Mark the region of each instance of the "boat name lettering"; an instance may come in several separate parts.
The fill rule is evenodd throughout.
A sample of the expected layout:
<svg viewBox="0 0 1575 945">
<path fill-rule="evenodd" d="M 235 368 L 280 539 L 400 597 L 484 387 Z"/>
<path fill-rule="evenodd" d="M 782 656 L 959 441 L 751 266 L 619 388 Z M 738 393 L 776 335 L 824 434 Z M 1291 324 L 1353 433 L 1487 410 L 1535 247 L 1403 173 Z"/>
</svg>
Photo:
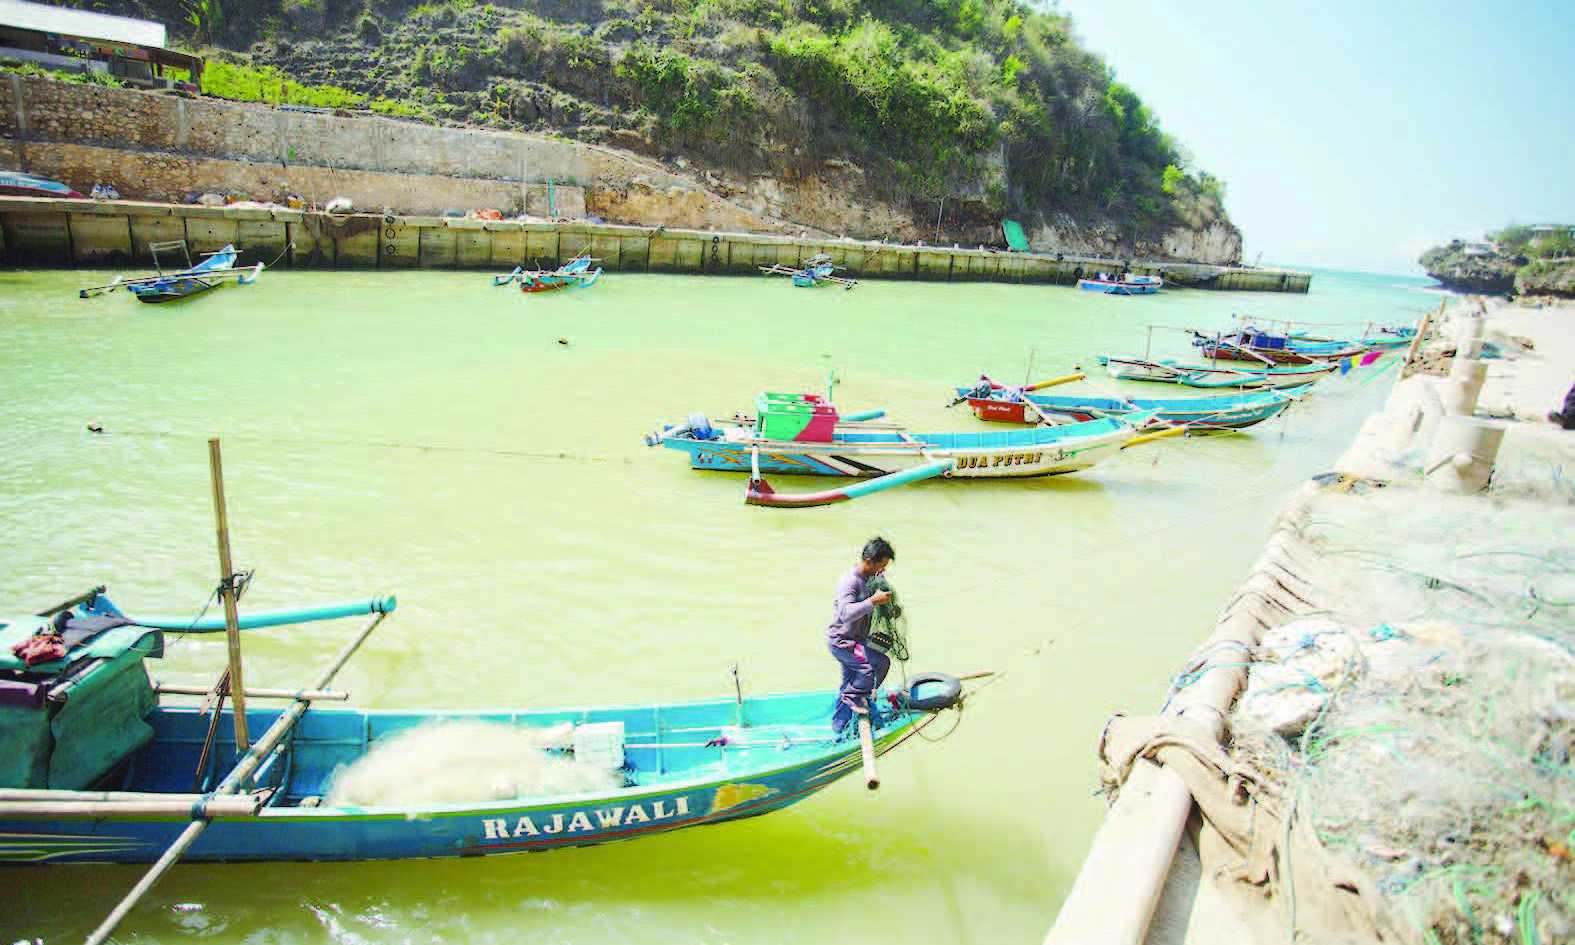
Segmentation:
<svg viewBox="0 0 1575 945">
<path fill-rule="evenodd" d="M 958 458 L 956 466 L 960 469 L 966 469 L 1036 464 L 1040 462 L 1045 454 L 1042 450 L 1037 452 L 1006 453 L 983 456 L 962 456 Z"/>
<path fill-rule="evenodd" d="M 587 811 L 576 811 L 571 814 L 555 813 L 539 822 L 527 814 L 512 820 L 508 818 L 483 818 L 484 840 L 504 840 L 547 835 L 589 832 L 682 817 L 690 813 L 689 797 L 679 796 L 671 802 L 661 799 L 646 803 L 635 803 L 625 806 L 598 808 Z"/>
</svg>

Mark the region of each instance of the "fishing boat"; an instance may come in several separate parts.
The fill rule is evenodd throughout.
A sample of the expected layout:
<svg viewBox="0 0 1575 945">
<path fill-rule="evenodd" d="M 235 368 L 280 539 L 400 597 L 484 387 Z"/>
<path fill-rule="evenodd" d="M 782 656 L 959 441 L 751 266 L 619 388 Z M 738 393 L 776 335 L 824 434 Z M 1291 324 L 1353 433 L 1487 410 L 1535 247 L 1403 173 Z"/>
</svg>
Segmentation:
<svg viewBox="0 0 1575 945">
<path fill-rule="evenodd" d="M 162 654 L 163 632 L 224 631 L 223 620 L 145 619 L 126 615 L 100 591 L 65 611 L 37 617 L 3 618 L 0 690 L 9 750 L 0 766 L 0 863 L 144 863 L 156 860 L 198 813 L 209 820 L 206 830 L 182 855 L 188 861 L 330 861 L 473 856 L 588 845 L 768 813 L 798 802 L 861 768 L 861 742 L 834 736 L 829 721 L 837 693 L 821 691 L 623 707 L 463 711 L 385 711 L 312 706 L 232 793 L 213 793 L 230 778 L 235 750 L 232 708 L 215 715 L 195 705 L 163 705 L 143 663 Z M 384 740 L 418 726 L 444 722 L 474 722 L 557 734 L 563 748 L 547 750 L 572 757 L 582 733 L 613 737 L 613 762 L 622 786 L 597 793 L 393 807 L 329 806 L 334 777 Z M 876 720 L 873 751 L 883 755 L 923 728 L 938 710 L 928 698 L 948 685 L 943 682 L 882 694 L 881 705 L 898 705 Z M 108 626 L 76 644 L 58 661 L 27 668 L 11 655 L 9 646 L 63 613 L 66 632 Z M 241 629 L 395 611 L 389 596 L 359 603 L 241 617 Z M 282 711 L 247 709 L 249 732 L 265 732 L 281 720 Z"/>
<path fill-rule="evenodd" d="M 1217 363 L 1187 362 L 1176 359 L 1151 359 L 1135 356 L 1101 355 L 1098 359 L 1113 379 L 1165 383 L 1204 389 L 1235 388 L 1278 389 L 1303 386 L 1327 376 L 1337 368 L 1332 362 L 1318 362 L 1302 365 L 1252 366 L 1243 362 L 1235 362 L 1229 366 Z"/>
<path fill-rule="evenodd" d="M 692 469 L 749 473 L 751 478 L 745 500 L 750 504 L 779 507 L 801 507 L 845 501 L 930 478 L 965 479 L 1027 478 L 1082 472 L 1131 444 L 1150 417 L 1104 418 L 1054 427 L 987 433 L 910 433 L 900 425 L 880 422 L 880 410 L 843 419 L 835 407 L 816 395 L 770 392 L 756 398 L 757 417 L 740 416 L 714 424 L 702 414 L 692 414 L 685 424 L 667 425 L 647 436 L 646 442 L 687 453 Z M 806 495 L 778 495 L 761 477 L 766 473 L 860 478 L 870 481 Z"/>
<path fill-rule="evenodd" d="M 238 285 L 252 285 L 266 267 L 261 261 L 250 267 L 237 267 L 238 252 L 233 245 L 227 245 L 215 252 L 206 254 L 200 263 L 193 264 L 185 240 L 149 243 L 157 275 L 127 279 L 118 276 L 110 284 L 79 289 L 79 298 L 90 298 L 125 287 L 142 303 L 160 304 L 192 297 L 215 289 L 234 278 Z M 178 255 L 185 265 L 165 271 L 165 258 Z"/>
<path fill-rule="evenodd" d="M 1280 391 L 1266 390 L 1219 396 L 1184 398 L 1126 398 L 1074 395 L 1047 395 L 1028 392 L 1024 388 L 1001 385 L 984 376 L 975 386 L 956 388 L 957 403 L 965 401 L 980 420 L 1033 424 L 1044 423 L 1056 424 L 1090 421 L 1102 418 L 1148 415 L 1151 423 L 1186 427 L 1193 433 L 1245 429 L 1281 414 L 1309 385 Z"/>
<path fill-rule="evenodd" d="M 11 171 L 0 171 L 0 195 L 11 196 L 58 198 L 83 198 L 84 195 L 62 182 L 34 175 Z"/>
<path fill-rule="evenodd" d="M 835 275 L 836 270 L 845 268 L 833 264 L 831 256 L 827 254 L 816 254 L 808 258 L 802 267 L 797 268 L 779 264 L 758 267 L 761 272 L 768 275 L 789 275 L 793 285 L 799 287 L 815 287 L 831 284 L 838 285 L 846 289 L 850 289 L 857 285 L 857 281 Z"/>
<path fill-rule="evenodd" d="M 1267 365 L 1308 365 L 1362 354 L 1367 349 L 1342 343 L 1328 351 L 1298 349 L 1283 335 L 1246 329 L 1212 334 L 1194 333 L 1193 344 L 1198 347 L 1204 357 L 1214 360 L 1228 360 L 1254 362 Z"/>
<path fill-rule="evenodd" d="M 495 287 L 517 282 L 522 292 L 534 293 L 574 288 L 588 288 L 597 282 L 603 271 L 600 267 L 591 270 L 592 264 L 597 261 L 584 252 L 559 267 L 551 270 L 527 270 L 519 266 L 505 276 L 495 276 L 492 283 Z"/>
<path fill-rule="evenodd" d="M 1156 294 L 1163 285 L 1163 280 L 1156 276 L 1136 275 L 1129 273 L 1118 275 L 1106 273 L 1099 273 L 1095 277 L 1078 279 L 1077 287 L 1082 290 L 1124 296 Z"/>
<path fill-rule="evenodd" d="M 398 606 L 393 596 L 242 615 L 237 603 L 248 578 L 233 567 L 217 439 L 209 441 L 220 561 L 222 616 L 143 616 L 118 608 L 102 586 L 40 611 L 0 619 L 0 862 L 15 864 L 153 863 L 145 876 L 86 941 L 99 945 L 175 861 L 348 861 L 506 854 L 603 843 L 763 814 L 789 806 L 857 771 L 874 790 L 878 756 L 899 746 L 963 700 L 965 682 L 993 674 L 920 674 L 877 694 L 845 739 L 832 730 L 833 690 L 745 697 L 735 672 L 731 695 L 712 700 L 627 706 L 545 709 L 373 711 L 320 706 L 349 696 L 329 689 L 338 671 Z M 555 762 L 597 772 L 596 788 L 577 775 L 568 789 L 528 788 L 489 769 L 463 800 L 384 803 L 334 792 L 341 778 L 374 753 L 402 750 L 401 736 L 449 724 L 511 735 L 497 766 L 507 772 L 527 750 L 533 763 Z M 371 616 L 306 689 L 252 689 L 241 671 L 241 637 L 263 628 Z M 229 665 L 211 688 L 153 682 L 147 663 L 163 656 L 165 634 L 221 633 L 228 637 Z M 203 705 L 167 705 L 164 695 L 208 695 Z M 286 702 L 283 710 L 247 708 L 250 701 Z M 401 783 L 421 779 L 423 769 L 401 767 Z"/>
</svg>

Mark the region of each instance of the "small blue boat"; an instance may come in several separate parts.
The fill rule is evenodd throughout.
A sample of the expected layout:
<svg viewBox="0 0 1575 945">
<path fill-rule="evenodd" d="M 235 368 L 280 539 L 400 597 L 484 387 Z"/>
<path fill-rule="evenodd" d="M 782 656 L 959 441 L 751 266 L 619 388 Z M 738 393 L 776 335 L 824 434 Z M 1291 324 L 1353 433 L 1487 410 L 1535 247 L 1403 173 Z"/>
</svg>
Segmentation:
<svg viewBox="0 0 1575 945">
<path fill-rule="evenodd" d="M 194 861 L 335 861 L 492 855 L 594 844 L 758 815 L 792 805 L 862 767 L 860 739 L 836 739 L 828 724 L 836 693 L 824 691 L 623 707 L 465 711 L 368 711 L 346 708 L 247 710 L 250 732 L 267 731 L 237 765 L 232 712 L 205 713 L 197 706 L 160 705 L 143 661 L 162 655 L 163 629 L 207 633 L 224 621 L 130 617 L 97 592 L 59 617 L 67 647 L 59 659 L 27 666 L 10 648 L 56 618 L 0 618 L 0 862 L 44 864 L 152 862 L 198 819 L 208 824 L 183 855 Z M 610 763 L 622 786 L 600 792 L 396 806 L 329 806 L 336 775 L 389 737 L 427 723 L 458 721 L 496 725 L 501 729 L 613 729 L 622 764 Z M 871 734 L 874 755 L 906 742 L 961 696 L 958 680 L 932 674 L 892 700 Z M 395 601 L 384 599 L 242 617 L 242 629 L 337 616 L 390 613 Z M 267 745 L 276 722 L 292 711 L 299 720 L 292 732 Z M 232 783 L 247 762 L 252 773 Z"/>
<path fill-rule="evenodd" d="M 1105 273 L 1101 273 L 1092 278 L 1078 279 L 1077 286 L 1080 290 L 1125 296 L 1155 294 L 1163 285 L 1163 280 L 1157 276 L 1134 275 L 1129 273 L 1118 276 Z"/>
<path fill-rule="evenodd" d="M 857 285 L 857 281 L 835 275 L 836 270 L 843 267 L 836 266 L 829 254 L 820 253 L 809 257 L 800 268 L 779 264 L 757 267 L 762 273 L 770 275 L 788 275 L 792 284 L 797 287 L 816 287 L 828 284 L 838 285 L 846 289 L 850 289 Z"/>
<path fill-rule="evenodd" d="M 185 241 L 175 241 L 171 243 L 151 243 L 159 276 L 123 282 L 125 286 L 140 302 L 156 304 L 180 300 L 209 291 L 222 285 L 230 275 L 235 275 L 238 285 L 249 285 L 256 281 L 264 267 L 260 262 L 252 267 L 236 269 L 238 254 L 233 245 L 226 245 L 220 250 L 210 254 L 200 263 L 191 266 L 188 254 L 186 269 L 165 275 L 157 253 L 178 248 L 185 252 Z"/>
</svg>

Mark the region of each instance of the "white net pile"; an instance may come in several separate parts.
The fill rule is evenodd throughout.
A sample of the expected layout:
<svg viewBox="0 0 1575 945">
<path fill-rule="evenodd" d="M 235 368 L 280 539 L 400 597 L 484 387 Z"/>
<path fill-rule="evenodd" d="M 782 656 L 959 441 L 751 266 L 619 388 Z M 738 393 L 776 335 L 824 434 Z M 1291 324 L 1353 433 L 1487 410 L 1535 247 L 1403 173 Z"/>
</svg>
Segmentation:
<svg viewBox="0 0 1575 945">
<path fill-rule="evenodd" d="M 1575 542 L 1575 493 L 1558 453 L 1533 447 L 1504 452 L 1489 495 L 1465 497 L 1398 487 L 1315 499 L 1304 539 L 1318 557 L 1307 562 L 1326 612 L 1271 630 L 1254 654 L 1249 686 L 1231 715 L 1235 758 L 1267 774 L 1314 824 L 1321 842 L 1367 871 L 1388 903 L 1422 943 L 1508 942 L 1529 945 L 1575 941 Z"/>
</svg>

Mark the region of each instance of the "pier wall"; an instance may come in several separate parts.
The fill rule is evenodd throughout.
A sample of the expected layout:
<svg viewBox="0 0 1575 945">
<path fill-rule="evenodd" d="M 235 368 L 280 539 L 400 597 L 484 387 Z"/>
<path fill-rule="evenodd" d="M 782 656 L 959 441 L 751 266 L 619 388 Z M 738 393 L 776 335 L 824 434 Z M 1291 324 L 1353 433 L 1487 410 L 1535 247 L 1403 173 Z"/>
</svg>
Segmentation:
<svg viewBox="0 0 1575 945">
<path fill-rule="evenodd" d="M 754 275 L 760 265 L 797 265 L 810 256 L 825 252 L 852 277 L 920 280 L 1072 284 L 1083 275 L 1121 267 L 1117 260 L 837 240 L 806 239 L 744 233 L 587 223 L 490 221 L 432 216 L 361 214 L 338 215 L 292 210 L 108 201 L 0 197 L 0 232 L 5 262 L 13 266 L 111 266 L 152 263 L 149 242 L 185 239 L 194 255 L 233 244 L 241 249 L 243 262 L 270 261 L 282 255 L 280 264 L 308 268 L 455 268 L 509 270 L 515 266 L 550 267 L 588 250 L 608 272 L 665 272 Z M 1137 261 L 1131 271 L 1162 276 L 1169 284 L 1246 291 L 1307 292 L 1311 276 L 1303 272 Z"/>
</svg>

